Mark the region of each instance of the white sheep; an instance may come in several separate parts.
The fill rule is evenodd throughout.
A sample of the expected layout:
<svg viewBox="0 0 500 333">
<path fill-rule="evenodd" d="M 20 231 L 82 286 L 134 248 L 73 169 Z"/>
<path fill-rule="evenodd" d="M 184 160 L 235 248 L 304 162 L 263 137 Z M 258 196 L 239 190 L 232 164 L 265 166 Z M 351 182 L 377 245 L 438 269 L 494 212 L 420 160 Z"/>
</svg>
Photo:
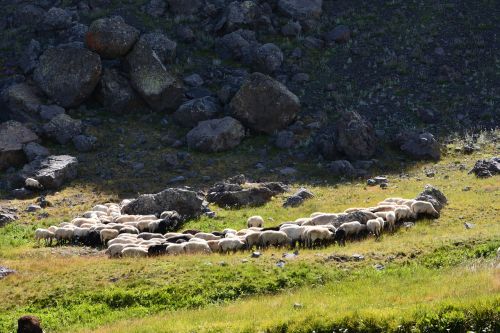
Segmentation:
<svg viewBox="0 0 500 333">
<path fill-rule="evenodd" d="M 148 250 L 143 247 L 138 246 L 136 247 L 125 247 L 121 252 L 122 257 L 129 257 L 133 258 L 140 257 L 147 257 L 148 255 Z"/>
<path fill-rule="evenodd" d="M 374 234 L 377 239 L 380 237 L 383 227 L 383 219 L 380 217 L 375 218 L 377 219 L 372 219 L 367 221 L 366 225 L 367 231 L 373 234 Z"/>
<path fill-rule="evenodd" d="M 87 237 L 89 234 L 90 230 L 89 228 L 77 227 L 73 229 L 73 233 L 75 238 L 81 239 Z"/>
<path fill-rule="evenodd" d="M 202 241 L 192 241 L 192 238 L 189 242 L 183 243 L 184 249 L 187 254 L 206 254 L 211 253 L 211 250 L 206 241 L 200 242 Z"/>
<path fill-rule="evenodd" d="M 420 214 L 430 215 L 431 216 L 437 218 L 439 217 L 439 213 L 436 211 L 431 203 L 426 201 L 416 201 L 412 204 L 411 205 L 411 209 L 412 211 L 415 215 L 416 216 Z"/>
<path fill-rule="evenodd" d="M 211 251 L 211 252 L 215 253 L 220 252 L 220 249 L 219 240 L 207 240 L 207 245 L 210 247 Z"/>
<path fill-rule="evenodd" d="M 51 245 L 52 243 L 52 241 L 55 236 L 56 235 L 52 232 L 46 229 L 42 229 L 40 228 L 35 231 L 35 240 L 36 240 L 38 245 L 40 244 L 40 240 L 42 239 L 45 241 L 45 245 Z"/>
<path fill-rule="evenodd" d="M 183 254 L 185 253 L 184 246 L 181 244 L 170 244 L 166 249 L 166 253 L 170 255 L 178 255 Z"/>
<path fill-rule="evenodd" d="M 98 224 L 100 221 L 96 218 L 76 218 L 72 220 L 71 219 L 71 224 L 76 225 L 74 226 L 80 227 L 84 224 Z"/>
<path fill-rule="evenodd" d="M 104 205 L 97 205 L 92 208 L 92 211 L 98 211 L 103 212 L 107 214 L 108 210 L 108 207 Z"/>
<path fill-rule="evenodd" d="M 248 249 L 252 249 L 254 247 L 258 247 L 259 245 L 259 241 L 261 232 L 252 232 L 254 233 L 250 233 L 244 236 L 244 242 L 245 242 Z"/>
<path fill-rule="evenodd" d="M 139 234 L 139 230 L 133 226 L 125 225 L 124 227 L 120 228 L 119 232 L 121 233 L 119 234 L 125 234 L 123 233 L 130 234 L 134 234 L 138 235 Z"/>
<path fill-rule="evenodd" d="M 137 222 L 138 220 L 137 216 L 133 215 L 122 215 L 115 218 L 114 222 L 117 223 L 133 222 Z"/>
<path fill-rule="evenodd" d="M 62 228 L 58 228 L 55 232 L 55 237 L 58 243 L 60 244 L 66 241 L 69 242 L 71 242 L 73 238 L 73 230 L 72 228 L 64 227 Z"/>
<path fill-rule="evenodd" d="M 366 230 L 366 225 L 362 225 L 360 222 L 356 221 L 351 221 L 353 222 L 347 222 L 342 224 L 338 229 L 339 230 L 343 230 L 345 233 L 346 238 L 355 237 L 357 237 L 362 231 Z"/>
<path fill-rule="evenodd" d="M 219 240 L 219 244 L 220 250 L 223 253 L 228 253 L 229 251 L 234 252 L 241 250 L 245 248 L 245 242 L 238 238 L 226 238 Z"/>
<path fill-rule="evenodd" d="M 395 212 L 391 211 L 386 211 L 388 212 L 377 212 L 374 214 L 378 217 L 380 217 L 385 220 L 384 227 L 387 226 L 389 231 L 394 232 L 396 219 Z"/>
<path fill-rule="evenodd" d="M 194 235 L 196 236 L 194 237 L 198 238 L 206 240 L 206 241 L 211 240 L 218 240 L 222 238 L 220 236 L 216 236 L 210 233 L 207 233 L 201 232 Z"/>
<path fill-rule="evenodd" d="M 154 238 L 163 239 L 166 237 L 160 234 L 144 232 L 141 232 L 137 237 L 137 238 L 146 240 L 150 240 Z"/>
<path fill-rule="evenodd" d="M 279 247 L 289 245 L 291 245 L 291 240 L 287 235 L 287 234 L 281 231 L 278 231 L 268 230 L 261 233 L 259 238 L 259 242 L 261 247 L 265 248 L 272 245 L 273 246 Z"/>
<path fill-rule="evenodd" d="M 110 244 L 105 252 L 110 258 L 121 256 L 121 253 L 123 249 L 124 249 L 126 245 L 124 244 L 112 244 L 111 246 Z"/>
<path fill-rule="evenodd" d="M 256 227 L 262 228 L 264 225 L 264 219 L 260 216 L 252 216 L 247 219 L 247 228 Z"/>
<path fill-rule="evenodd" d="M 314 217 L 308 217 L 310 218 L 304 217 L 303 218 L 299 218 L 294 221 L 297 225 L 304 225 L 302 224 L 307 223 Z"/>
<path fill-rule="evenodd" d="M 100 237 L 102 244 L 106 245 L 108 241 L 113 239 L 117 237 L 119 235 L 119 231 L 114 229 L 110 229 L 106 228 L 107 229 L 102 229 L 100 232 Z"/>
<path fill-rule="evenodd" d="M 283 226 L 279 229 L 283 232 L 291 239 L 291 243 L 294 247 L 297 243 L 302 244 L 303 242 L 303 238 L 302 238 L 304 230 L 307 228 L 303 226 L 292 225 L 286 225 L 288 226 Z"/>
<path fill-rule="evenodd" d="M 411 209 L 406 206 L 398 206 L 394 211 L 396 219 L 396 221 L 400 221 L 410 219 L 414 219 L 415 217 L 415 215 Z"/>
<path fill-rule="evenodd" d="M 154 215 L 138 215 L 137 220 L 138 218 L 138 221 L 152 220 L 156 220 L 158 218 Z"/>
<path fill-rule="evenodd" d="M 337 219 L 338 215 L 339 214 L 321 214 L 323 215 L 318 215 L 314 217 L 309 221 L 302 224 L 304 226 L 311 225 L 309 226 L 314 226 L 330 224 Z"/>
<path fill-rule="evenodd" d="M 324 227 L 318 226 L 313 227 L 308 227 L 304 229 L 302 236 L 305 246 L 312 247 L 319 241 L 319 243 L 324 245 L 328 242 L 333 240 L 335 235 L 331 230 Z"/>
<path fill-rule="evenodd" d="M 315 217 L 319 215 L 323 215 L 328 213 L 320 212 L 314 212 L 311 214 L 310 215 L 311 218 Z"/>
</svg>

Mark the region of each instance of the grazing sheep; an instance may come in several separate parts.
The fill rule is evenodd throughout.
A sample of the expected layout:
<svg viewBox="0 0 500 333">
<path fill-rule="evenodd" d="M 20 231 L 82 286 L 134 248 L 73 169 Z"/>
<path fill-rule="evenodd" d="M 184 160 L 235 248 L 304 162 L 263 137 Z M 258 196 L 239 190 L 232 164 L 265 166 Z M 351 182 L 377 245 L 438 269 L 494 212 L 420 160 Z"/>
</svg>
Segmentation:
<svg viewBox="0 0 500 333">
<path fill-rule="evenodd" d="M 233 229 L 227 228 L 225 229 L 221 232 L 225 235 L 229 234 L 227 233 L 236 234 L 237 232 L 237 231 Z"/>
<path fill-rule="evenodd" d="M 103 212 L 107 214 L 108 210 L 108 207 L 104 205 L 97 205 L 92 208 L 92 211 L 96 211 Z"/>
<path fill-rule="evenodd" d="M 377 219 L 368 220 L 366 225 L 368 232 L 369 232 L 375 235 L 375 236 L 377 240 L 380 236 L 382 231 L 383 225 L 383 220 L 381 217 L 377 217 Z"/>
<path fill-rule="evenodd" d="M 141 232 L 137 237 L 137 238 L 146 240 L 150 240 L 154 238 L 162 239 L 166 239 L 165 238 L 163 235 L 159 234 L 145 232 Z"/>
<path fill-rule="evenodd" d="M 138 221 L 155 220 L 159 219 L 155 216 L 157 215 L 138 215 L 137 218 Z"/>
<path fill-rule="evenodd" d="M 102 244 L 106 245 L 108 241 L 113 239 L 115 238 L 119 235 L 119 231 L 114 229 L 104 229 L 100 231 L 100 236 Z"/>
<path fill-rule="evenodd" d="M 77 227 L 73 229 L 73 235 L 76 240 L 81 242 L 88 237 L 90 230 L 89 228 L 81 228 Z"/>
<path fill-rule="evenodd" d="M 134 234 L 138 235 L 139 234 L 139 230 L 136 227 L 132 226 L 125 226 L 121 228 L 120 227 L 119 233 L 122 234 Z"/>
<path fill-rule="evenodd" d="M 114 221 L 116 223 L 122 223 L 120 224 L 127 222 L 137 222 L 138 220 L 137 216 L 133 215 L 120 215 L 122 216 L 118 216 Z"/>
<path fill-rule="evenodd" d="M 426 201 L 416 201 L 412 204 L 411 205 L 411 209 L 413 213 L 417 216 L 420 214 L 427 215 L 436 218 L 437 218 L 441 215 L 434 209 L 434 206 L 430 203 Z"/>
<path fill-rule="evenodd" d="M 311 225 L 309 226 L 314 226 L 330 224 L 337 219 L 338 215 L 339 214 L 321 214 L 323 215 L 318 215 L 314 217 L 309 221 L 302 224 L 304 226 Z"/>
<path fill-rule="evenodd" d="M 55 236 L 56 235 L 52 232 L 46 229 L 40 229 L 40 228 L 35 231 L 35 240 L 36 240 L 38 245 L 40 244 L 40 240 L 42 239 L 45 241 L 45 245 L 51 245 L 52 243 L 52 241 Z"/>
<path fill-rule="evenodd" d="M 166 253 L 169 255 L 178 255 L 183 254 L 185 253 L 184 246 L 181 244 L 169 244 L 166 250 Z"/>
<path fill-rule="evenodd" d="M 311 218 L 321 215 L 327 214 L 328 213 L 320 212 L 315 212 L 311 214 L 310 215 Z"/>
<path fill-rule="evenodd" d="M 315 227 L 308 227 L 303 231 L 303 235 L 304 243 L 306 247 L 313 247 L 318 243 L 321 245 L 326 245 L 330 242 L 334 240 L 335 233 L 332 233 L 329 229 L 319 226 Z"/>
<path fill-rule="evenodd" d="M 153 245 L 148 248 L 148 254 L 151 256 L 156 256 L 163 255 L 167 254 L 167 246 L 168 248 L 169 244 L 155 244 L 157 245 Z"/>
<path fill-rule="evenodd" d="M 270 230 L 266 231 L 265 231 L 260 234 L 259 242 L 261 247 L 265 248 L 272 245 L 273 246 L 280 247 L 288 245 L 291 245 L 291 240 L 287 235 L 287 234 L 281 231 L 277 231 Z"/>
<path fill-rule="evenodd" d="M 394 211 L 396 219 L 396 221 L 400 221 L 410 219 L 414 219 L 415 217 L 415 215 L 411 209 L 406 206 L 398 206 Z"/>
<path fill-rule="evenodd" d="M 374 213 L 381 212 L 393 211 L 399 206 L 395 204 L 393 205 L 381 205 L 371 208 L 370 211 Z"/>
<path fill-rule="evenodd" d="M 136 247 L 125 247 L 121 252 L 122 257 L 128 257 L 133 258 L 142 257 L 146 257 L 148 256 L 148 252 L 145 248 L 138 246 Z"/>
<path fill-rule="evenodd" d="M 194 243 L 191 239 L 190 241 L 183 244 L 184 245 L 184 249 L 187 254 L 206 254 L 211 253 L 211 249 L 205 241 L 202 242 L 198 241 L 194 241 Z"/>
<path fill-rule="evenodd" d="M 183 234 L 175 232 L 168 232 L 170 233 L 165 233 L 164 235 L 165 239 L 167 239 L 171 237 L 183 236 Z"/>
<path fill-rule="evenodd" d="M 126 244 L 112 244 L 111 246 L 110 244 L 105 252 L 110 258 L 119 257 L 121 256 L 121 253 L 124 248 L 125 248 Z"/>
<path fill-rule="evenodd" d="M 306 223 L 312 219 L 312 217 L 308 217 L 310 218 L 299 218 L 294 221 L 297 225 L 304 225 L 302 224 Z"/>
<path fill-rule="evenodd" d="M 339 230 L 343 230 L 345 233 L 345 238 L 354 238 L 358 236 L 362 231 L 366 230 L 366 226 L 357 221 L 352 221 L 354 222 L 347 222 L 342 224 L 338 229 Z"/>
<path fill-rule="evenodd" d="M 248 234 L 244 237 L 247 249 L 251 250 L 252 249 L 259 246 L 260 232 L 254 232 Z"/>
<path fill-rule="evenodd" d="M 212 234 L 208 233 L 205 233 L 201 232 L 203 233 L 198 233 L 194 236 L 197 238 L 199 238 L 207 241 L 210 240 L 218 240 L 222 238 L 220 236 L 216 236 Z"/>
<path fill-rule="evenodd" d="M 295 247 L 297 244 L 302 245 L 303 241 L 303 233 L 306 228 L 307 227 L 301 226 L 285 226 L 279 230 L 283 232 L 290 238 L 292 247 Z"/>
<path fill-rule="evenodd" d="M 262 228 L 264 225 L 264 219 L 260 216 L 252 216 L 247 219 L 247 228 L 256 227 Z"/>
<path fill-rule="evenodd" d="M 220 250 L 223 253 L 228 253 L 229 251 L 234 252 L 244 249 L 246 244 L 241 240 L 238 238 L 226 238 L 219 240 L 219 244 Z"/>
<path fill-rule="evenodd" d="M 401 205 L 404 205 L 411 208 L 411 205 L 417 201 L 413 199 L 407 199 L 409 200 L 405 200 L 404 203 L 403 201 Z"/>
<path fill-rule="evenodd" d="M 71 224 L 76 225 L 74 226 L 80 227 L 84 224 L 98 224 L 100 221 L 96 218 L 76 218 L 72 220 L 71 219 Z"/>
<path fill-rule="evenodd" d="M 73 229 L 71 228 L 64 227 L 62 228 L 58 228 L 55 232 L 54 234 L 58 244 L 61 244 L 65 242 L 71 242 L 73 237 Z"/>
<path fill-rule="evenodd" d="M 210 248 L 210 250 L 214 253 L 220 252 L 220 249 L 219 240 L 207 240 L 207 244 Z"/>
</svg>

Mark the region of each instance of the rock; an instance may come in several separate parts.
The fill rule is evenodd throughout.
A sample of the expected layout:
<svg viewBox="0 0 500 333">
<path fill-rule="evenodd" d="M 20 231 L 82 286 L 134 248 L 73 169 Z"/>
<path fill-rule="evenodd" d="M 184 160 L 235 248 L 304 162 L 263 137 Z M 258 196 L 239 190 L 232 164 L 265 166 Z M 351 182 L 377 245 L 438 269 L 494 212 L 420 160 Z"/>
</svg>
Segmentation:
<svg viewBox="0 0 500 333">
<path fill-rule="evenodd" d="M 41 29 L 46 31 L 57 30 L 63 30 L 69 28 L 72 24 L 72 13 L 62 8 L 51 7 L 46 13 L 43 20 L 42 24 L 40 25 Z"/>
<path fill-rule="evenodd" d="M 135 91 L 126 77 L 116 69 L 109 69 L 105 68 L 98 86 L 96 97 L 103 106 L 110 111 L 115 113 L 132 112 L 144 108 L 144 104 L 140 96 Z"/>
<path fill-rule="evenodd" d="M 440 146 L 438 142 L 431 133 L 426 132 L 422 133 L 413 133 L 405 132 L 399 134 L 396 139 L 396 142 L 401 150 L 414 159 L 420 160 L 427 159 L 440 160 Z"/>
<path fill-rule="evenodd" d="M 26 212 L 34 212 L 38 211 L 42 209 L 39 205 L 31 204 L 26 208 Z"/>
<path fill-rule="evenodd" d="M 295 83 L 304 83 L 309 81 L 310 79 L 309 75 L 306 73 L 297 73 L 292 77 L 292 81 Z"/>
<path fill-rule="evenodd" d="M 426 201 L 431 203 L 438 212 L 440 212 L 443 207 L 448 203 L 448 201 L 445 195 L 438 189 L 429 184 L 426 184 L 423 191 L 414 199 L 417 200 Z"/>
<path fill-rule="evenodd" d="M 294 196 L 287 197 L 283 204 L 283 206 L 284 208 L 295 207 L 302 205 L 305 200 L 302 197 L 293 195 Z"/>
<path fill-rule="evenodd" d="M 135 28 L 125 23 L 122 17 L 118 16 L 114 16 L 109 18 L 103 18 L 93 21 L 85 37 L 86 46 L 91 50 L 97 52 L 101 57 L 111 59 L 125 56 L 131 49 L 138 39 L 140 32 Z"/>
<path fill-rule="evenodd" d="M 24 121 L 32 119 L 34 115 L 36 115 L 41 104 L 43 104 L 41 97 L 42 93 L 35 87 L 29 84 L 24 82 L 20 83 L 14 84 L 2 91 L 2 97 L 11 111 L 11 116 L 9 117 L 19 121 Z"/>
<path fill-rule="evenodd" d="M 216 31 L 223 29 L 227 32 L 231 32 L 236 30 L 240 28 L 250 27 L 255 25 L 255 21 L 258 15 L 258 6 L 256 2 L 252 1 L 233 1 L 226 7 L 225 11 L 220 20 L 215 27 Z"/>
<path fill-rule="evenodd" d="M 0 172 L 11 167 L 16 167 L 25 163 L 27 159 L 22 146 L 31 142 L 38 141 L 38 136 L 32 131 L 20 123 L 15 121 L 8 121 L 0 124 Z"/>
<path fill-rule="evenodd" d="M 53 155 L 41 160 L 36 160 L 25 166 L 21 172 L 25 178 L 32 178 L 36 180 L 46 189 L 53 189 L 51 190 L 59 189 L 64 184 L 76 178 L 78 162 L 76 158 L 68 155 Z"/>
<path fill-rule="evenodd" d="M 57 105 L 40 105 L 39 109 L 39 114 L 42 119 L 42 120 L 49 121 L 53 119 L 55 117 L 62 114 L 65 114 L 65 109 Z"/>
<path fill-rule="evenodd" d="M 372 186 L 380 185 L 389 183 L 388 182 L 388 180 L 386 177 L 380 176 L 376 176 L 378 177 L 371 178 L 367 180 L 367 185 Z"/>
<path fill-rule="evenodd" d="M 156 111 L 175 110 L 181 104 L 184 97 L 182 85 L 173 75 L 168 72 L 156 54 L 144 40 L 139 40 L 133 49 L 126 59 L 130 73 L 131 82 L 134 88 L 144 99 L 152 109 Z"/>
<path fill-rule="evenodd" d="M 82 133 L 82 123 L 80 120 L 76 120 L 65 114 L 62 114 L 55 117 L 48 123 L 43 126 L 46 135 L 50 138 L 55 140 L 61 144 L 65 144 L 69 142 L 74 137 Z"/>
<path fill-rule="evenodd" d="M 19 6 L 14 13 L 12 23 L 14 27 L 27 27 L 31 30 L 38 30 L 44 18 L 46 13 L 44 9 L 34 4 L 24 4 L 26 5 Z"/>
<path fill-rule="evenodd" d="M 35 69 L 33 77 L 38 86 L 52 99 L 60 105 L 64 107 L 75 107 L 84 101 L 91 95 L 99 80 L 101 73 L 101 62 L 98 55 L 85 49 L 75 48 L 67 47 L 69 48 L 51 48 L 45 51 L 40 58 L 38 67 Z"/>
<path fill-rule="evenodd" d="M 176 29 L 176 34 L 177 40 L 188 43 L 192 42 L 195 40 L 195 36 L 193 31 L 189 26 L 183 25 L 179 25 Z"/>
<path fill-rule="evenodd" d="M 205 83 L 200 75 L 195 73 L 196 74 L 192 74 L 184 78 L 184 84 L 185 84 L 192 87 L 198 87 L 203 85 Z"/>
<path fill-rule="evenodd" d="M 299 22 L 291 20 L 289 22 L 281 28 L 281 31 L 284 36 L 291 37 L 295 37 L 299 35 L 301 33 L 302 29 L 302 28 Z"/>
<path fill-rule="evenodd" d="M 335 126 L 329 126 L 320 130 L 318 134 L 314 136 L 312 143 L 311 148 L 322 156 L 325 160 L 333 160 L 339 157 L 341 154 L 337 146 L 337 130 Z"/>
<path fill-rule="evenodd" d="M 345 160 L 337 160 L 330 162 L 327 166 L 327 167 L 331 172 L 334 176 L 341 176 L 345 177 L 352 178 L 356 176 L 356 171 L 355 169 L 349 161 Z"/>
<path fill-rule="evenodd" d="M 500 157 L 493 157 L 489 159 L 479 160 L 475 163 L 474 167 L 470 170 L 468 174 L 474 173 L 477 177 L 482 178 L 486 178 L 491 177 L 494 175 L 500 174 Z"/>
<path fill-rule="evenodd" d="M 229 105 L 233 116 L 241 121 L 248 127 L 257 132 L 262 132 L 270 134 L 277 130 L 283 129 L 294 121 L 300 109 L 300 102 L 297 96 L 292 93 L 282 84 L 268 76 L 260 73 L 253 73 L 236 94 Z"/>
<path fill-rule="evenodd" d="M 177 43 L 169 39 L 165 34 L 157 32 L 150 33 L 140 36 L 140 40 L 150 47 L 156 54 L 161 61 L 165 64 L 169 64 L 174 62 L 176 54 Z"/>
<path fill-rule="evenodd" d="M 18 324 L 17 333 L 43 333 L 40 320 L 37 317 L 33 316 L 24 316 L 18 319 Z"/>
<path fill-rule="evenodd" d="M 422 120 L 425 123 L 430 124 L 434 123 L 438 120 L 438 116 L 434 110 L 430 109 L 423 109 L 421 108 L 417 110 L 417 115 L 421 121 Z"/>
<path fill-rule="evenodd" d="M 356 112 L 345 112 L 341 117 L 337 124 L 337 148 L 349 158 L 354 160 L 370 158 L 375 152 L 377 145 L 376 135 L 372 124 L 363 118 Z"/>
<path fill-rule="evenodd" d="M 217 39 L 215 43 L 215 50 L 220 57 L 225 60 L 230 59 L 240 61 L 245 64 L 251 64 L 253 60 L 253 50 L 259 46 L 255 36 L 255 32 L 248 30 L 239 29 L 239 30 L 227 34 L 222 37 Z"/>
<path fill-rule="evenodd" d="M 282 64 L 284 59 L 282 51 L 279 47 L 272 43 L 268 43 L 259 47 L 255 50 L 254 61 L 254 65 L 257 71 L 265 73 L 271 74 L 280 68 Z"/>
<path fill-rule="evenodd" d="M 167 0 L 170 9 L 174 14 L 179 15 L 189 15 L 197 13 L 200 8 L 202 5 L 202 1 L 200 0 Z"/>
<path fill-rule="evenodd" d="M 277 148 L 284 149 L 288 149 L 292 148 L 295 144 L 295 136 L 293 132 L 288 130 L 284 130 L 277 133 L 275 141 L 275 145 Z"/>
<path fill-rule="evenodd" d="M 222 207 L 233 207 L 256 206 L 260 206 L 265 204 L 274 196 L 287 191 L 287 187 L 281 183 L 276 183 L 271 182 L 267 183 L 251 183 L 237 184 L 225 183 L 217 184 L 208 190 L 207 201 L 218 205 Z"/>
<path fill-rule="evenodd" d="M 319 18 L 322 13 L 322 0 L 278 0 L 278 10 L 283 14 L 294 19 L 299 20 L 304 20 L 314 18 Z"/>
<path fill-rule="evenodd" d="M 14 221 L 18 219 L 18 216 L 16 215 L 17 211 L 17 209 L 4 207 L 0 207 L 0 227 L 2 227 L 9 223 Z"/>
<path fill-rule="evenodd" d="M 216 117 L 222 113 L 222 109 L 216 98 L 210 97 L 203 97 L 188 101 L 182 104 L 173 115 L 174 120 L 181 125 L 188 128 L 191 128 L 197 125 L 201 121 L 212 119 Z"/>
<path fill-rule="evenodd" d="M 240 144 L 245 135 L 245 130 L 239 121 L 231 117 L 223 117 L 225 118 L 202 121 L 187 134 L 187 143 L 189 148 L 205 152 L 218 152 L 228 150 L 233 148 Z"/>
<path fill-rule="evenodd" d="M 23 147 L 24 154 L 26 155 L 28 161 L 32 161 L 36 159 L 44 158 L 50 155 L 50 153 L 48 149 L 35 142 L 26 143 Z"/>
<path fill-rule="evenodd" d="M 286 167 L 279 170 L 279 173 L 284 176 L 291 176 L 297 173 L 298 171 L 297 169 L 290 167 Z"/>
<path fill-rule="evenodd" d="M 314 197 L 314 194 L 310 191 L 305 188 L 301 188 L 293 195 L 298 196 L 304 199 L 310 199 Z"/>
<path fill-rule="evenodd" d="M 193 191 L 177 188 L 168 188 L 161 192 L 154 194 L 144 194 L 133 200 L 122 208 L 122 214 L 139 214 L 143 215 L 152 214 L 160 214 L 165 211 L 176 210 L 180 215 L 191 218 L 199 216 L 203 210 L 203 198 Z"/>
<path fill-rule="evenodd" d="M 23 187 L 21 188 L 12 190 L 11 193 L 14 198 L 22 200 L 31 197 L 33 194 L 33 192 Z"/>
<path fill-rule="evenodd" d="M 349 40 L 351 36 L 351 31 L 347 26 L 341 25 L 336 27 L 332 30 L 326 33 L 324 36 L 325 41 L 329 42 L 329 43 L 333 42 L 340 43 L 347 43 Z"/>
<path fill-rule="evenodd" d="M 82 135 L 78 135 L 74 137 L 73 136 L 72 140 L 75 147 L 77 151 L 82 152 L 88 152 L 94 150 L 97 145 L 97 138 L 93 136 Z"/>
<path fill-rule="evenodd" d="M 33 39 L 32 39 L 23 51 L 20 58 L 18 63 L 24 74 L 29 74 L 33 72 L 33 70 L 37 67 L 38 63 L 38 59 L 42 51 L 41 47 L 39 42 Z"/>
<path fill-rule="evenodd" d="M 316 50 L 324 48 L 325 44 L 323 40 L 322 39 L 311 36 L 307 36 L 303 41 L 303 45 L 308 49 Z"/>
<path fill-rule="evenodd" d="M 159 17 L 163 16 L 166 10 L 166 2 L 163 0 L 150 0 L 146 6 L 145 8 L 145 12 L 149 15 L 155 17 Z"/>
</svg>

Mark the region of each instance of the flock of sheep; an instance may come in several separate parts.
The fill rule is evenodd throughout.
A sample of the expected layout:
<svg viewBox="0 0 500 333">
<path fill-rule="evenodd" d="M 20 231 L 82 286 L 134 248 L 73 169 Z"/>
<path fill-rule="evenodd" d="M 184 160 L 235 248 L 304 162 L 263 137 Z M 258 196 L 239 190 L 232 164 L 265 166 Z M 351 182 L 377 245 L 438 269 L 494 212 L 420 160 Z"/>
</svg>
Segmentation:
<svg viewBox="0 0 500 333">
<path fill-rule="evenodd" d="M 423 216 L 437 218 L 439 214 L 430 202 L 399 198 L 388 198 L 373 207 L 365 208 L 351 208 L 342 213 L 314 213 L 309 217 L 283 223 L 278 226 L 265 228 L 263 218 L 259 216 L 251 216 L 247 222 L 247 228 L 240 230 L 227 229 L 208 233 L 197 230 L 187 230 L 183 232 L 166 232 L 166 221 L 181 217 L 174 211 L 165 211 L 158 217 L 154 215 L 121 215 L 121 208 L 126 202 L 120 204 L 112 203 L 97 206 L 70 222 L 64 222 L 57 226 L 52 226 L 47 229 L 36 229 L 35 236 L 36 242 L 45 241 L 45 245 L 51 245 L 54 239 L 60 244 L 81 244 L 94 247 L 107 246 L 106 253 L 111 257 L 143 257 L 168 254 L 172 255 L 206 253 L 225 253 L 254 248 L 263 249 L 270 246 L 281 247 L 307 247 L 324 246 L 334 243 L 345 246 L 345 241 L 357 239 L 371 234 L 378 238 L 384 230 L 393 231 L 397 225 L 410 220 L 415 220 Z"/>
</svg>

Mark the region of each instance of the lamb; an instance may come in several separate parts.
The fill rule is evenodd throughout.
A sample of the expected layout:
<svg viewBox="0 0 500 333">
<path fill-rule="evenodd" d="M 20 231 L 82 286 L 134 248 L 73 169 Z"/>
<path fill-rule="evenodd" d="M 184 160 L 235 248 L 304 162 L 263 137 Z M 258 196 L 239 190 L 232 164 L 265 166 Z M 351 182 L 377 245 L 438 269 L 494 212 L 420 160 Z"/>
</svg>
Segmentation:
<svg viewBox="0 0 500 333">
<path fill-rule="evenodd" d="M 212 234 L 208 233 L 198 233 L 194 236 L 197 238 L 203 239 L 207 241 L 210 240 L 218 240 L 222 238 L 220 236 L 216 236 Z"/>
<path fill-rule="evenodd" d="M 408 219 L 412 219 L 416 216 L 415 215 L 411 209 L 406 206 L 399 206 L 394 210 L 395 218 L 396 216 L 396 221 L 400 221 Z"/>
<path fill-rule="evenodd" d="M 238 238 L 224 238 L 219 241 L 219 245 L 221 253 L 227 253 L 230 251 L 235 252 L 239 250 L 241 250 L 245 248 L 245 242 L 244 242 Z"/>
<path fill-rule="evenodd" d="M 328 242 L 333 241 L 335 234 L 328 229 L 323 227 L 309 227 L 304 229 L 302 236 L 304 240 L 305 246 L 309 247 L 313 247 L 318 241 L 322 245 L 326 245 Z"/>
<path fill-rule="evenodd" d="M 100 231 L 100 236 L 102 244 L 106 245 L 108 241 L 113 239 L 115 238 L 119 235 L 119 231 L 114 229 L 104 229 Z"/>
<path fill-rule="evenodd" d="M 264 225 L 264 219 L 260 216 L 252 216 L 247 219 L 247 228 L 256 227 L 262 228 Z"/>
<path fill-rule="evenodd" d="M 122 257 L 129 257 L 133 258 L 140 257 L 146 257 L 148 256 L 148 252 L 145 248 L 137 246 L 138 247 L 125 247 L 121 252 Z"/>
<path fill-rule="evenodd" d="M 426 201 L 415 201 L 411 206 L 412 211 L 416 216 L 420 214 L 428 215 L 435 218 L 437 218 L 441 215 L 434 209 L 434 206 L 430 203 Z"/>
<path fill-rule="evenodd" d="M 45 245 L 51 245 L 52 243 L 52 241 L 55 236 L 56 235 L 52 232 L 46 229 L 40 229 L 40 228 L 35 231 L 35 238 L 37 242 L 38 246 L 40 244 L 40 240 L 42 239 L 45 241 Z"/>
<path fill-rule="evenodd" d="M 181 244 L 170 244 L 167 248 L 166 250 L 167 254 L 172 255 L 178 255 L 183 254 L 185 253 L 184 246 Z"/>
<path fill-rule="evenodd" d="M 382 231 L 383 225 L 383 219 L 380 217 L 378 217 L 375 219 L 368 220 L 366 226 L 368 231 L 374 234 L 377 240 L 380 236 Z"/>
<path fill-rule="evenodd" d="M 277 247 L 286 246 L 287 244 L 291 245 L 291 240 L 287 235 L 287 234 L 281 231 L 276 231 L 268 230 L 270 231 L 265 231 L 260 234 L 259 242 L 261 247 L 265 248 L 272 245 Z"/>
<path fill-rule="evenodd" d="M 194 241 L 194 242 L 190 240 L 190 241 L 183 244 L 184 245 L 184 249 L 187 254 L 198 254 L 203 253 L 207 254 L 211 252 L 210 248 L 206 242 Z"/>
</svg>

